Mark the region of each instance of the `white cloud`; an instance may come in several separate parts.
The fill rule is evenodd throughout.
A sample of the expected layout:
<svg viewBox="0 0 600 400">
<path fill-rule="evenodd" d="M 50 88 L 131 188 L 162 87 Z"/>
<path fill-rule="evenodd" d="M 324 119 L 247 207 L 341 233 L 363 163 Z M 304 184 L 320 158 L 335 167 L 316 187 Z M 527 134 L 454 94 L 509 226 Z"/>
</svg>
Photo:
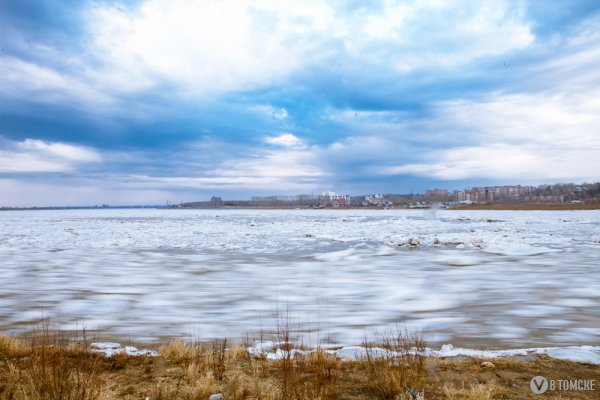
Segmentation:
<svg viewBox="0 0 600 400">
<path fill-rule="evenodd" d="M 163 80 L 179 86 L 181 91 L 199 96 L 205 96 L 257 88 L 271 83 L 298 69 L 305 62 L 304 55 L 316 44 L 309 38 L 331 11 L 325 4 L 317 2 L 297 3 L 286 1 L 277 2 L 259 1 L 220 1 L 148 0 L 135 10 L 112 6 L 99 6 L 94 9 L 90 19 L 90 27 L 95 39 L 94 45 L 105 64 L 102 74 L 113 84 L 118 84 L 120 89 L 132 91 L 149 88 Z"/>
<path fill-rule="evenodd" d="M 288 117 L 288 113 L 286 109 L 284 108 L 280 108 L 273 111 L 272 116 L 274 119 L 281 120 L 285 119 Z"/>
<path fill-rule="evenodd" d="M 535 75 L 535 91 L 520 81 L 513 87 L 514 93 L 490 93 L 475 100 L 460 100 L 440 102 L 433 105 L 426 119 L 408 118 L 401 112 L 335 112 L 329 118 L 344 125 L 352 135 L 330 146 L 327 155 L 335 160 L 337 154 L 344 154 L 348 165 L 354 160 L 365 161 L 366 169 L 373 174 L 403 174 L 447 180 L 468 179 L 542 180 L 555 179 L 578 181 L 599 179 L 600 163 L 600 71 L 595 60 L 600 52 L 600 34 L 589 30 L 586 23 L 580 33 L 563 41 L 557 54 L 537 63 L 524 74 L 529 78 Z"/>
<path fill-rule="evenodd" d="M 73 170 L 72 165 L 63 161 L 51 160 L 44 159 L 36 155 L 24 153 L 16 153 L 0 150 L 0 172 L 5 173 L 43 172 L 65 172 Z"/>
<path fill-rule="evenodd" d="M 385 1 L 380 12 L 369 14 L 359 21 L 360 33 L 349 40 L 349 49 L 357 55 L 371 54 L 374 63 L 388 62 L 400 71 L 409 71 L 419 68 L 453 67 L 466 64 L 477 58 L 502 54 L 513 50 L 525 48 L 533 43 L 535 39 L 520 4 L 509 1 L 422 0 L 409 2 L 393 1 Z"/>
<path fill-rule="evenodd" d="M 267 137 L 265 140 L 266 143 L 273 145 L 291 148 L 294 147 L 300 147 L 304 146 L 304 142 L 296 136 L 290 133 L 285 133 L 277 136 Z"/>
<path fill-rule="evenodd" d="M 114 105 L 114 100 L 110 95 L 95 87 L 87 77 L 62 73 L 50 66 L 42 65 L 8 56 L 0 56 L 0 93 L 11 98 L 18 98 L 29 101 L 33 100 L 40 103 L 78 105 L 82 103 L 88 106 L 101 107 L 105 108 Z"/>
<path fill-rule="evenodd" d="M 82 162 L 98 162 L 102 159 L 99 153 L 95 151 L 81 146 L 77 146 L 56 142 L 52 142 L 48 143 L 40 140 L 28 139 L 18 144 L 25 151 L 33 150 L 43 154 L 44 153 L 69 161 Z"/>
<path fill-rule="evenodd" d="M 448 180 L 473 178 L 502 179 L 544 179 L 597 180 L 600 166 L 600 115 L 597 111 L 600 97 L 600 91 L 591 84 L 585 92 L 568 93 L 569 82 L 564 83 L 560 90 L 549 93 L 506 95 L 497 95 L 484 102 L 465 101 L 440 104 L 432 129 L 452 135 L 457 145 L 422 153 L 421 161 L 405 163 L 384 169 L 385 173 L 418 175 Z"/>
<path fill-rule="evenodd" d="M 335 113 L 332 118 L 348 126 L 348 130 L 357 129 L 370 134 L 354 134 L 336 142 L 321 151 L 321 157 L 342 165 L 356 165 L 354 172 L 382 175 L 411 175 L 446 180 L 472 179 L 538 180 L 559 179 L 578 181 L 599 179 L 600 159 L 600 115 L 597 111 L 600 106 L 600 91 L 594 83 L 599 81 L 593 72 L 587 75 L 585 88 L 572 91 L 572 83 L 564 78 L 549 91 L 525 94 L 493 94 L 481 101 L 459 101 L 438 103 L 427 119 L 403 121 L 402 113 L 362 113 L 358 121 L 353 116 L 353 112 Z M 582 74 L 575 74 L 573 79 L 582 80 Z"/>
<path fill-rule="evenodd" d="M 288 118 L 288 112 L 286 108 L 279 108 L 269 105 L 260 104 L 253 107 L 253 108 L 260 113 L 268 117 L 272 118 L 276 120 L 284 120 Z"/>
<path fill-rule="evenodd" d="M 42 172 L 69 172 L 76 171 L 77 167 L 84 163 L 94 163 L 99 162 L 103 159 L 100 154 L 94 150 L 81 146 L 77 146 L 56 142 L 44 142 L 39 140 L 27 139 L 25 141 L 19 142 L 4 142 L 9 144 L 8 148 L 0 149 L 0 172 L 9 173 Z"/>
<path fill-rule="evenodd" d="M 530 27 L 519 8 L 513 2 L 449 0 L 445 1 L 385 1 L 381 7 L 345 9 L 338 4 L 324 0 L 224 0 L 219 2 L 178 0 L 146 0 L 137 7 L 128 8 L 114 5 L 96 5 L 89 16 L 89 29 L 94 39 L 90 46 L 102 67 L 98 69 L 98 76 L 111 90 L 129 92 L 153 88 L 166 82 L 177 87 L 179 92 L 205 99 L 211 96 L 260 88 L 279 82 L 290 75 L 314 65 L 348 64 L 352 74 L 370 73 L 368 66 L 375 64 L 393 71 L 405 71 L 417 68 L 450 67 L 468 63 L 480 57 L 500 54 L 529 46 L 534 40 Z"/>
<path fill-rule="evenodd" d="M 251 156 L 226 160 L 220 163 L 215 169 L 208 171 L 202 176 L 184 176 L 166 177 L 142 175 L 133 175 L 131 184 L 135 185 L 136 181 L 140 183 L 140 187 L 155 188 L 230 189 L 244 191 L 268 190 L 273 192 L 314 190 L 319 188 L 327 174 L 318 164 L 313 152 L 306 150 L 299 150 L 285 149 L 278 151 L 269 151 Z"/>
<path fill-rule="evenodd" d="M 483 146 L 461 147 L 431 152 L 426 158 L 428 162 L 411 164 L 388 168 L 385 172 L 392 174 L 404 174 L 430 177 L 442 180 L 454 180 L 478 178 L 514 180 L 535 180 L 558 179 L 574 180 L 599 179 L 596 171 L 600 171 L 600 148 L 589 148 L 570 149 L 554 148 L 550 149 L 544 146 L 497 144 Z"/>
<path fill-rule="evenodd" d="M 165 0 L 146 0 L 134 6 L 92 2 L 85 20 L 87 43 L 83 54 L 70 54 L 47 43 L 27 43 L 27 51 L 36 48 L 38 62 L 0 55 L 0 91 L 9 96 L 18 96 L 45 103 L 67 103 L 79 106 L 85 105 L 94 112 L 107 110 L 116 114 L 122 109 L 118 100 L 142 91 L 162 89 L 172 96 L 190 96 L 197 100 L 208 101 L 225 94 L 258 89 L 279 83 L 314 66 L 328 69 L 337 64 L 338 71 L 359 79 L 371 76 L 373 64 L 383 72 L 394 73 L 421 68 L 455 67 L 485 56 L 496 55 L 529 46 L 534 40 L 529 24 L 513 2 L 450 0 L 384 1 L 381 7 L 351 9 L 327 0 L 229 0 L 215 1 Z M 271 117 L 285 120 L 287 109 L 277 109 Z"/>
</svg>

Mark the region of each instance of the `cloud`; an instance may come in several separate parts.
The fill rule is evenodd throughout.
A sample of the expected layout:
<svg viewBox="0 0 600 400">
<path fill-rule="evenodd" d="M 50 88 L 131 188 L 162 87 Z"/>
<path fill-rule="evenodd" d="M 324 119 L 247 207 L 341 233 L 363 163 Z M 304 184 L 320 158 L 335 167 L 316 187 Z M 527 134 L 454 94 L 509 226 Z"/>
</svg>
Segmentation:
<svg viewBox="0 0 600 400">
<path fill-rule="evenodd" d="M 381 171 L 386 174 L 413 175 L 445 180 L 455 180 L 472 178 L 518 180 L 529 180 L 562 179 L 575 180 L 598 179 L 596 171 L 600 170 L 600 135 L 600 115 L 596 112 L 600 93 L 593 85 L 584 92 L 568 93 L 569 82 L 563 82 L 562 91 L 558 88 L 551 93 L 525 94 L 494 96 L 483 102 L 464 101 L 438 104 L 435 122 L 424 125 L 413 125 L 412 129 L 426 129 L 425 134 L 434 139 L 436 132 L 440 132 L 456 144 L 442 143 L 441 148 L 423 149 L 416 155 L 416 161 L 381 167 Z M 435 147 L 435 141 L 430 142 Z"/>
<path fill-rule="evenodd" d="M 110 95 L 99 90 L 93 86 L 93 82 L 87 82 L 85 77 L 64 73 L 50 66 L 37 64 L 32 62 L 9 56 L 0 56 L 0 68 L 3 72 L 0 76 L 0 94 L 6 97 L 48 104 L 74 105 L 78 106 L 82 103 L 88 106 L 107 107 L 114 105 L 114 100 Z"/>
<path fill-rule="evenodd" d="M 167 190 L 183 189 L 221 192 L 225 190 L 234 191 L 238 193 L 252 191 L 252 193 L 263 192 L 289 193 L 314 191 L 320 188 L 327 177 L 327 172 L 321 169 L 316 161 L 312 152 L 305 150 L 298 150 L 286 149 L 278 151 L 263 151 L 256 155 L 224 160 L 212 170 L 203 171 L 195 175 L 176 176 L 131 175 L 120 178 L 126 181 L 128 188 Z"/>
<path fill-rule="evenodd" d="M 377 13 L 367 14 L 359 23 L 361 34 L 352 38 L 350 50 L 362 55 L 370 53 L 378 57 L 371 62 L 380 63 L 384 57 L 398 72 L 406 72 L 419 68 L 442 67 L 446 68 L 466 64 L 477 58 L 505 53 L 513 50 L 525 48 L 534 42 L 535 38 L 529 25 L 524 18 L 524 10 L 516 3 L 508 1 L 503 2 L 493 1 L 476 2 L 468 1 L 445 1 L 428 0 L 407 2 L 386 1 Z"/>
<path fill-rule="evenodd" d="M 93 150 L 84 147 L 71 145 L 62 143 L 48 143 L 38 140 L 28 139 L 22 142 L 17 145 L 25 151 L 30 151 L 32 150 L 42 154 L 50 155 L 67 161 L 82 162 L 98 162 L 102 160 L 100 154 Z"/>
<path fill-rule="evenodd" d="M 120 90 L 130 91 L 146 89 L 158 84 L 157 79 L 164 79 L 189 93 L 202 96 L 255 89 L 274 83 L 305 68 L 323 63 L 353 60 L 354 74 L 367 74 L 374 63 L 395 72 L 406 72 L 416 68 L 451 67 L 468 63 L 474 59 L 527 47 L 535 40 L 529 25 L 524 18 L 524 12 L 512 2 L 440 1 L 383 2 L 381 7 L 361 8 L 354 11 L 336 9 L 332 3 L 322 0 L 297 1 L 239 1 L 227 0 L 218 2 L 171 0 L 146 0 L 138 8 L 104 5 L 94 7 L 89 17 L 89 26 L 94 38 L 93 44 L 104 65 L 102 76 Z"/>
<path fill-rule="evenodd" d="M 284 108 L 280 108 L 273 111 L 272 115 L 274 119 L 281 120 L 285 119 L 288 117 L 288 113 L 286 109 Z"/>
<path fill-rule="evenodd" d="M 435 106 L 434 111 L 427 119 L 414 119 L 409 122 L 391 122 L 395 119 L 388 116 L 386 121 L 381 121 L 379 114 L 363 116 L 363 128 L 379 132 L 375 135 L 348 137 L 331 145 L 324 151 L 327 158 L 345 166 L 356 164 L 352 172 L 373 175 L 409 175 L 449 181 L 470 179 L 515 181 L 559 179 L 566 180 L 597 180 L 600 167 L 600 116 L 597 112 L 599 106 L 600 92 L 593 83 L 596 79 L 594 73 L 587 76 L 589 85 L 584 90 L 571 92 L 572 84 L 565 78 L 550 91 L 528 94 L 492 95 L 484 101 L 441 102 Z M 583 79 L 579 73 L 573 79 Z"/>
<path fill-rule="evenodd" d="M 212 95 L 253 89 L 276 82 L 302 66 L 306 60 L 305 56 L 316 44 L 310 40 L 312 33 L 318 30 L 332 10 L 321 2 L 263 2 L 225 0 L 220 2 L 171 0 L 147 0 L 138 7 L 130 8 L 100 5 L 93 8 L 89 16 L 89 27 L 94 39 L 92 43 L 103 66 L 99 71 L 106 80 L 123 91 L 136 91 L 150 89 L 165 82 L 178 87 L 178 92 L 202 97 Z"/>
<path fill-rule="evenodd" d="M 543 146 L 496 144 L 485 146 L 460 147 L 432 152 L 427 157 L 427 163 L 409 164 L 386 169 L 385 173 L 412 175 L 430 177 L 441 180 L 455 180 L 479 178 L 519 181 L 557 179 L 575 180 L 598 179 L 596 171 L 600 170 L 599 148 L 564 149 L 560 148 L 549 149 Z"/>
<path fill-rule="evenodd" d="M 1 150 L 0 151 L 0 173 L 13 173 L 36 172 L 65 172 L 73 170 L 72 166 L 68 163 L 57 160 L 46 160 L 35 155 L 24 153 L 13 153 Z"/>
<path fill-rule="evenodd" d="M 304 146 L 304 142 L 296 136 L 290 133 L 285 133 L 277 136 L 267 137 L 265 140 L 266 143 L 273 145 L 291 148 L 294 147 L 300 147 Z"/>
<path fill-rule="evenodd" d="M 21 142 L 2 141 L 6 148 L 0 150 L 0 173 L 63 172 L 75 172 L 78 166 L 87 163 L 97 163 L 103 160 L 101 155 L 93 149 L 63 143 L 49 142 L 45 142 L 38 140 L 27 139 Z"/>
<path fill-rule="evenodd" d="M 333 112 L 329 118 L 345 126 L 351 135 L 329 146 L 324 157 L 346 166 L 354 164 L 353 173 L 375 176 L 415 176 L 449 181 L 465 179 L 519 181 L 530 180 L 597 180 L 600 160 L 600 115 L 597 111 L 600 107 L 600 74 L 595 61 L 600 53 L 600 34 L 590 29 L 598 19 L 593 18 L 580 26 L 574 34 L 555 43 L 555 53 L 511 73 L 517 83 L 511 86 L 505 85 L 503 91 L 483 92 L 475 99 L 458 99 L 431 103 L 425 116 L 398 111 L 373 111 L 350 110 Z"/>
<path fill-rule="evenodd" d="M 152 92 L 156 96 L 162 93 L 205 101 L 231 93 L 241 93 L 276 85 L 304 76 L 308 70 L 331 70 L 356 82 L 372 76 L 375 65 L 381 78 L 418 69 L 449 68 L 467 64 L 479 58 L 525 48 L 534 42 L 534 37 L 518 3 L 512 2 L 448 0 L 444 1 L 385 1 L 374 7 L 344 8 L 324 0 L 295 1 L 291 0 L 226 0 L 220 1 L 146 0 L 134 5 L 114 3 L 92 3 L 84 12 L 83 32 L 77 50 L 56 48 L 53 41 L 29 43 L 20 39 L 10 45 L 23 47 L 23 53 L 32 46 L 43 50 L 34 58 L 1 56 L 0 60 L 5 71 L 3 86 L 7 95 L 14 86 L 25 90 L 33 101 L 82 101 L 91 106 L 106 106 L 135 94 Z M 275 118 L 285 118 L 287 110 L 281 109 L 274 114 Z"/>
<path fill-rule="evenodd" d="M 258 104 L 260 105 L 254 105 L 254 109 L 260 113 L 275 120 L 285 120 L 289 115 L 287 109 L 282 107 L 281 108 L 270 105 Z"/>
</svg>

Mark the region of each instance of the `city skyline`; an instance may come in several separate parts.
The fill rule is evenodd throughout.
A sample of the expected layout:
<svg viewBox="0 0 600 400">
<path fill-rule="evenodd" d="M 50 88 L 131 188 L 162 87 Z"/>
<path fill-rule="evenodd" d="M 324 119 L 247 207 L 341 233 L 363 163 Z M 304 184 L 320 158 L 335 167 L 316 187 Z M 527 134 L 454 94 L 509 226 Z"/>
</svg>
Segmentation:
<svg viewBox="0 0 600 400">
<path fill-rule="evenodd" d="M 201 208 L 217 208 L 224 205 L 230 205 L 243 207 L 250 206 L 276 206 L 296 202 L 301 205 L 319 204 L 325 199 L 325 204 L 350 205 L 386 205 L 401 204 L 413 201 L 427 201 L 431 203 L 449 202 L 460 203 L 478 203 L 510 201 L 541 203 L 561 203 L 576 200 L 581 203 L 585 202 L 596 203 L 600 197 L 600 182 L 589 182 L 580 184 L 563 182 L 555 184 L 541 184 L 536 186 L 515 184 L 511 185 L 488 185 L 467 187 L 458 190 L 454 189 L 432 188 L 421 191 L 400 192 L 360 193 L 356 192 L 346 193 L 330 191 L 303 193 L 282 194 L 272 193 L 262 195 L 250 194 L 246 197 L 228 198 L 213 195 L 187 200 L 174 201 L 170 199 L 165 200 L 163 204 L 157 203 L 124 204 L 106 203 L 80 204 L 38 204 L 27 206 L 0 204 L 0 210 L 23 209 L 102 208 L 150 208 L 175 207 L 195 204 Z M 337 201 L 328 202 L 333 199 Z"/>
</svg>

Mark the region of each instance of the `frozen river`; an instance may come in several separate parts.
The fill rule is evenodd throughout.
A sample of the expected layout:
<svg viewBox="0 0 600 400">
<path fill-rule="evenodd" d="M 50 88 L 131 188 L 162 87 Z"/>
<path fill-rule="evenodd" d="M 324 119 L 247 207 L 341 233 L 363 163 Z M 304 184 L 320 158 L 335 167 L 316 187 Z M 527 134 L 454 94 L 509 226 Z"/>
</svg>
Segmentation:
<svg viewBox="0 0 600 400">
<path fill-rule="evenodd" d="M 142 210 L 0 211 L 0 331 L 20 331 L 43 316 L 59 320 L 63 327 L 98 329 L 106 335 L 144 341 L 183 335 L 199 337 L 236 337 L 274 326 L 273 313 L 290 308 L 292 320 L 314 336 L 339 344 L 359 344 L 367 334 L 398 324 L 423 333 L 430 344 L 448 343 L 476 347 L 564 346 L 600 343 L 600 211 L 447 211 L 429 212 L 406 210 Z"/>
</svg>

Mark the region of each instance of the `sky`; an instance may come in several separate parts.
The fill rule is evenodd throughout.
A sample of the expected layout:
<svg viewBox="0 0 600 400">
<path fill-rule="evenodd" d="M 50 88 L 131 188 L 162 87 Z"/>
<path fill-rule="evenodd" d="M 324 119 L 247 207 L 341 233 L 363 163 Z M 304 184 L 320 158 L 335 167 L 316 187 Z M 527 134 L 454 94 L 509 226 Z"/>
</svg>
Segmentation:
<svg viewBox="0 0 600 400">
<path fill-rule="evenodd" d="M 0 0 L 0 206 L 165 204 L 209 199 L 212 195 L 240 199 L 269 194 L 318 194 L 325 190 L 351 194 L 420 192 L 434 188 L 460 189 L 482 185 L 599 181 L 600 177 L 600 1 L 364 0 L 128 0 Z"/>
</svg>

